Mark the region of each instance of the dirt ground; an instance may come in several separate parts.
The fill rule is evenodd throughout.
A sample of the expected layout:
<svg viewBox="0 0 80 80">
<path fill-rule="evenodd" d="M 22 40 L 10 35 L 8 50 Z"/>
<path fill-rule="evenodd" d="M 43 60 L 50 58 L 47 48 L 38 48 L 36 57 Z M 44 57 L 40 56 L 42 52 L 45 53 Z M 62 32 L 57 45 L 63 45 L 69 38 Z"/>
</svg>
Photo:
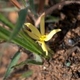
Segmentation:
<svg viewBox="0 0 80 80">
<path fill-rule="evenodd" d="M 48 44 L 49 44 L 50 48 L 54 51 L 54 53 L 51 59 L 47 60 L 44 60 L 44 61 L 43 65 L 26 65 L 26 69 L 27 67 L 28 69 L 33 71 L 33 75 L 32 75 L 29 77 L 25 79 L 22 79 L 18 78 L 20 73 L 14 73 L 11 75 L 10 76 L 7 80 L 80 80 L 80 5 L 78 4 L 71 4 L 66 6 L 65 6 L 60 10 L 54 10 L 56 11 L 51 14 L 53 17 L 53 15 L 57 17 L 60 17 L 60 20 L 59 21 L 55 23 L 56 22 L 52 23 L 54 22 L 48 23 L 46 21 L 45 25 L 46 23 L 46 31 L 48 31 L 56 28 L 60 28 L 62 31 L 57 34 L 50 40 Z M 15 45 L 11 44 L 5 51 L 4 49 L 4 56 L 3 54 L 0 70 L 0 80 L 2 80 L 3 77 L 9 63 L 11 59 L 11 58 L 18 49 L 19 48 Z M 30 56 L 26 53 L 25 55 L 22 51 L 21 57 L 19 61 L 20 62 L 25 60 Z M 2 49 L 2 45 L 4 44 L 0 44 L 0 50 Z M 23 72 L 25 71 L 24 69 Z M 32 54 L 31 52 L 30 54 Z"/>
</svg>

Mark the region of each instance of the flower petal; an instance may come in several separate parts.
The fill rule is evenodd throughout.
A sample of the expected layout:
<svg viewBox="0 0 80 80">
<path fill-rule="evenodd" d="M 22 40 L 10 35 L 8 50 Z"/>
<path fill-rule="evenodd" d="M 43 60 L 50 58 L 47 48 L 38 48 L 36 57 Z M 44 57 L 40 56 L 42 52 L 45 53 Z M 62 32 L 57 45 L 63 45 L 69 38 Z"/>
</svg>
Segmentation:
<svg viewBox="0 0 80 80">
<path fill-rule="evenodd" d="M 46 36 L 45 42 L 46 41 L 50 40 L 53 36 L 55 34 L 60 31 L 62 30 L 60 29 L 55 29 L 53 30 L 47 35 Z"/>
<path fill-rule="evenodd" d="M 45 15 L 43 14 L 41 15 L 40 26 L 40 30 L 42 35 L 46 34 L 45 33 L 45 26 L 44 23 L 45 25 L 44 20 Z"/>
<path fill-rule="evenodd" d="M 30 29 L 32 33 L 39 37 L 41 36 L 41 35 L 37 28 L 30 23 L 26 23 L 23 25 L 25 25 Z"/>
<path fill-rule="evenodd" d="M 31 32 L 27 30 L 24 32 L 28 32 L 26 33 L 32 38 L 36 40 L 38 40 L 40 38 Z"/>
<path fill-rule="evenodd" d="M 40 43 L 43 44 L 41 46 L 44 52 L 46 52 L 46 55 L 48 55 L 48 52 L 47 47 L 45 43 L 45 42 Z"/>
</svg>

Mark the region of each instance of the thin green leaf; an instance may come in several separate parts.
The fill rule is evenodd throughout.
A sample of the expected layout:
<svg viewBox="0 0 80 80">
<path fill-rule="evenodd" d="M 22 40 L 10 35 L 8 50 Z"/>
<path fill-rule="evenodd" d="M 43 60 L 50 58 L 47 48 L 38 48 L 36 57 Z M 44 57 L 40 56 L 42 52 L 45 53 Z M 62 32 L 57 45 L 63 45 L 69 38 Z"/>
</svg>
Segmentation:
<svg viewBox="0 0 80 80">
<path fill-rule="evenodd" d="M 35 61 L 37 60 L 33 60 L 29 59 L 31 60 L 27 60 L 27 64 L 30 64 L 41 65 L 43 64 L 43 62 Z"/>
<path fill-rule="evenodd" d="M 18 33 L 22 27 L 25 21 L 27 12 L 27 9 L 22 9 L 19 13 L 19 17 L 17 23 L 17 24 L 14 29 L 13 32 L 10 37 L 9 41 L 15 37 Z"/>
<path fill-rule="evenodd" d="M 4 15 L 0 13 L 0 21 L 4 23 L 6 25 L 11 29 L 15 28 L 14 27 L 14 26 Z"/>
<path fill-rule="evenodd" d="M 36 42 L 35 42 L 26 34 L 22 31 L 21 33 L 20 31 L 20 35 L 28 44 L 29 42 L 29 46 L 30 44 L 33 49 L 34 47 L 34 51 L 35 50 L 42 54 L 43 52 L 42 48 L 38 46 L 40 45 L 36 44 Z M 40 51 L 42 52 L 39 52 Z"/>
<path fill-rule="evenodd" d="M 20 51 L 19 51 L 16 53 L 15 54 L 12 59 L 10 63 L 6 72 L 3 80 L 7 80 L 6 79 L 10 74 L 13 70 L 12 66 L 16 65 L 20 57 Z"/>
<path fill-rule="evenodd" d="M 11 33 L 9 33 L 11 32 L 2 27 L 0 27 L 0 38 L 1 38 L 7 41 L 8 40 Z"/>
<path fill-rule="evenodd" d="M 24 61 L 12 67 L 12 68 L 17 67 L 21 67 L 27 64 L 30 64 L 41 65 L 43 64 L 43 62 L 35 61 L 37 60 L 28 59 Z"/>
</svg>

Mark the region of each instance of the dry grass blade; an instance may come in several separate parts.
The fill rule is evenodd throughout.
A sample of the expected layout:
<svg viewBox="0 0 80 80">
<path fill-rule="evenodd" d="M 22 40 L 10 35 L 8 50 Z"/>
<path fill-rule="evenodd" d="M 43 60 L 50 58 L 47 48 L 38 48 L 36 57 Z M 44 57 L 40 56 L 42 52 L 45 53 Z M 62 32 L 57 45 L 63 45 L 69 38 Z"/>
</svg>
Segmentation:
<svg viewBox="0 0 80 80">
<path fill-rule="evenodd" d="M 11 3 L 19 9 L 21 9 L 21 6 L 17 0 L 10 0 Z"/>
<path fill-rule="evenodd" d="M 44 14 L 43 12 L 35 22 L 35 23 L 36 28 L 39 24 L 42 16 L 45 15 L 45 11 Z"/>
</svg>

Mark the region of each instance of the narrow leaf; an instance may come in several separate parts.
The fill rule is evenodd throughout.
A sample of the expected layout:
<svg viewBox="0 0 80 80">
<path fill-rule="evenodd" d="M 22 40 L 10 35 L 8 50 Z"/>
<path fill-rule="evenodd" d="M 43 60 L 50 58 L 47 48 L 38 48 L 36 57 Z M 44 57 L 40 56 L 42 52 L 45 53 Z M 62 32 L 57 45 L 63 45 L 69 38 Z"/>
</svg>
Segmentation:
<svg viewBox="0 0 80 80">
<path fill-rule="evenodd" d="M 10 68 L 15 65 L 16 65 L 20 57 L 20 51 L 16 52 L 11 61 L 6 72 L 3 80 L 5 80 L 10 74 L 13 70 L 13 68 Z"/>
<path fill-rule="evenodd" d="M 13 32 L 10 37 L 9 41 L 15 37 L 18 33 L 22 27 L 25 21 L 27 12 L 27 9 L 23 9 L 19 12 L 19 16 L 16 27 L 14 28 Z"/>
<path fill-rule="evenodd" d="M 30 64 L 41 65 L 44 63 L 34 60 L 27 60 L 27 63 Z"/>
<path fill-rule="evenodd" d="M 12 68 L 17 67 L 21 67 L 27 64 L 30 64 L 41 65 L 43 64 L 43 62 L 35 61 L 37 60 L 28 59 L 16 65 L 12 66 Z"/>
<path fill-rule="evenodd" d="M 2 22 L 10 28 L 13 29 L 14 27 L 14 26 L 4 15 L 0 13 L 0 21 Z"/>
</svg>

